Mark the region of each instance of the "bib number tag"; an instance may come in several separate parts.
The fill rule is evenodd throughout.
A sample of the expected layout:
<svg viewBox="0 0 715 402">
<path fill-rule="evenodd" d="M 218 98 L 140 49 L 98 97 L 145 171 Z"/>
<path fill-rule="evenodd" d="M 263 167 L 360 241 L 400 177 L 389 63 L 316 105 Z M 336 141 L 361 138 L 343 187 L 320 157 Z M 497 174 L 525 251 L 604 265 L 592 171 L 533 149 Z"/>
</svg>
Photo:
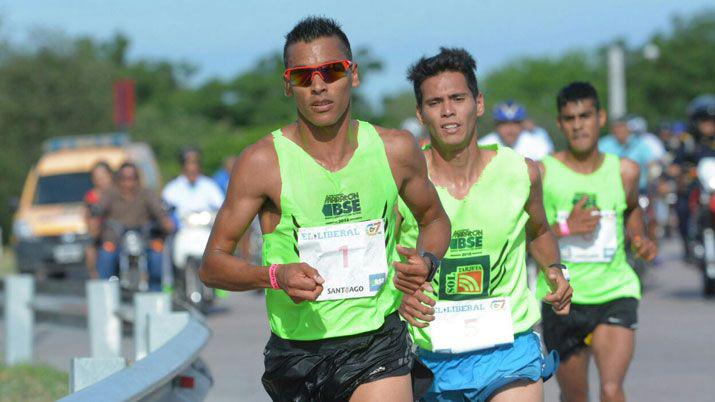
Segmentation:
<svg viewBox="0 0 715 402">
<path fill-rule="evenodd" d="M 490 348 L 499 345 L 510 344 L 514 341 L 510 302 L 508 298 L 502 297 L 476 300 L 460 301 L 437 301 L 435 308 L 435 320 L 431 322 L 427 330 L 430 335 L 434 352 L 447 353 L 461 353 Z"/>
<path fill-rule="evenodd" d="M 559 242 L 561 257 L 564 261 L 575 262 L 610 262 L 615 254 L 617 247 L 617 223 L 615 211 L 600 211 L 600 220 L 597 229 L 592 233 L 584 235 L 574 235 L 561 238 Z M 569 213 L 561 210 L 556 218 L 560 221 L 564 220 L 568 218 Z"/>
<path fill-rule="evenodd" d="M 323 292 L 316 300 L 321 301 L 375 296 L 380 291 L 386 279 L 388 270 L 385 243 L 384 222 L 380 219 L 370 221 L 306 228 L 300 228 L 298 235 L 298 248 L 300 260 L 316 269 L 325 280 Z"/>
</svg>

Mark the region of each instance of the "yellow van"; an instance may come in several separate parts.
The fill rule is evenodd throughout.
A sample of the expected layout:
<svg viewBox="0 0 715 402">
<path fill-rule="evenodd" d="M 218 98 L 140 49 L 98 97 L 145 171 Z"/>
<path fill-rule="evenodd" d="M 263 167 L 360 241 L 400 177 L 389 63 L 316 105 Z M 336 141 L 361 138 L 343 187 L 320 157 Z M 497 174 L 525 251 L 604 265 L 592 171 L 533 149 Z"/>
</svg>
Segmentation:
<svg viewBox="0 0 715 402">
<path fill-rule="evenodd" d="M 24 273 L 32 273 L 39 277 L 87 276 L 84 249 L 91 241 L 85 221 L 84 195 L 92 188 L 90 172 L 97 162 L 104 161 L 115 171 L 123 162 L 132 161 L 138 166 L 143 186 L 159 191 L 161 181 L 158 168 L 152 151 L 148 144 L 131 142 L 130 137 L 122 132 L 91 136 L 57 137 L 46 141 L 43 145 L 44 154 L 29 172 L 14 216 L 11 242 L 15 250 L 18 270 Z"/>
</svg>

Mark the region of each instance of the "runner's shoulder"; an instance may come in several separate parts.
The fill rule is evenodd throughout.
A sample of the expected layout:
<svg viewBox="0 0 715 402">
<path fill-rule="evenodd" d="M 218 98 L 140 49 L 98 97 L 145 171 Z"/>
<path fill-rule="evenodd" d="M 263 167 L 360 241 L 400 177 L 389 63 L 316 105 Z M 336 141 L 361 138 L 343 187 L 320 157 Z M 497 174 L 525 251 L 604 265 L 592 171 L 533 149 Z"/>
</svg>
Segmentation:
<svg viewBox="0 0 715 402">
<path fill-rule="evenodd" d="M 279 174 L 279 168 L 278 157 L 274 145 L 274 139 L 272 135 L 268 134 L 253 144 L 245 148 L 239 155 L 232 172 L 232 176 L 241 176 L 259 181 L 265 181 L 266 175 Z"/>
<path fill-rule="evenodd" d="M 419 153 L 419 147 L 415 138 L 409 131 L 403 130 L 386 128 L 374 125 L 374 127 L 385 145 L 385 147 L 388 157 L 393 157 L 399 160 L 403 160 L 408 161 Z"/>
<path fill-rule="evenodd" d="M 620 172 L 623 179 L 627 181 L 635 180 L 639 180 L 640 174 L 640 168 L 637 162 L 627 158 L 620 158 Z"/>
</svg>

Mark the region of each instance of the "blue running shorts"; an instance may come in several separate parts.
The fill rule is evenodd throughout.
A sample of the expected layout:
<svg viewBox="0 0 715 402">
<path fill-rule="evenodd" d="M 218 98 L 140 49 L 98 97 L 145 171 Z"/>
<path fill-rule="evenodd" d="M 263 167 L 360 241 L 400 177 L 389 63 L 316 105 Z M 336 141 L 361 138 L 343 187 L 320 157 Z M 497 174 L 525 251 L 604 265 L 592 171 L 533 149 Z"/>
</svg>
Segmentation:
<svg viewBox="0 0 715 402">
<path fill-rule="evenodd" d="M 543 357 L 539 335 L 531 331 L 516 336 L 513 344 L 500 346 L 488 349 L 458 354 L 433 353 L 422 349 L 418 349 L 419 358 L 434 372 L 434 383 L 428 392 L 421 400 L 427 402 L 440 401 L 466 401 L 485 402 L 500 389 L 514 382 L 546 380 L 554 374 L 558 366 L 558 354 L 555 352 Z"/>
</svg>

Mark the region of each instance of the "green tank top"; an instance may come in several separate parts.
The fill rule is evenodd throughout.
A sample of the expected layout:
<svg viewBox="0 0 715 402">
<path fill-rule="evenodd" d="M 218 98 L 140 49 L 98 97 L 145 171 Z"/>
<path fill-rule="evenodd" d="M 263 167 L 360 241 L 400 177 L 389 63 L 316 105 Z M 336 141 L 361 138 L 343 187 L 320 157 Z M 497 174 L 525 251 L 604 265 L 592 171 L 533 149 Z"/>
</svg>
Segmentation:
<svg viewBox="0 0 715 402">
<path fill-rule="evenodd" d="M 525 159 L 509 148 L 496 145 L 487 145 L 479 148 L 497 150 L 496 154 L 483 171 L 480 177 L 464 199 L 457 199 L 450 195 L 446 188 L 436 186 L 439 197 L 452 224 L 452 232 L 450 246 L 432 284 L 438 300 L 463 300 L 499 297 L 510 297 L 514 334 L 528 331 L 540 318 L 538 303 L 527 287 L 526 264 L 526 239 L 525 226 L 529 218 L 524 208 L 530 193 L 531 184 Z M 417 231 L 417 223 L 404 202 L 399 199 L 399 212 L 404 217 L 399 232 L 398 244 L 414 247 Z M 410 326 L 410 331 L 418 346 L 432 351 L 429 333 L 423 329 Z"/>
<path fill-rule="evenodd" d="M 602 257 L 600 262 L 587 262 L 588 258 L 576 257 L 564 248 L 578 236 L 571 236 L 559 239 L 559 243 L 562 250 L 562 260 L 569 270 L 573 292 L 572 302 L 578 304 L 600 304 L 616 299 L 626 297 L 640 298 L 640 285 L 636 274 L 628 264 L 624 247 L 624 212 L 627 208 L 626 199 L 620 172 L 620 160 L 618 156 L 606 153 L 603 163 L 596 171 L 590 174 L 581 174 L 574 171 L 552 156 L 543 159 L 545 174 L 543 182 L 544 207 L 549 224 L 555 224 L 559 219 L 559 214 L 565 219 L 579 200 L 585 195 L 589 198 L 585 206 L 596 205 L 600 211 L 615 214 L 615 227 L 611 230 L 612 225 L 600 224 L 601 230 L 608 226 L 611 232 L 615 232 L 615 240 L 608 242 L 602 242 L 603 246 L 593 247 Z M 542 298 L 548 291 L 548 285 L 541 273 L 537 283 L 537 295 Z M 583 237 L 587 241 L 599 243 L 598 239 Z"/>
<path fill-rule="evenodd" d="M 299 146 L 277 130 L 272 133 L 280 167 L 282 185 L 281 192 L 281 219 L 274 231 L 263 235 L 263 265 L 295 263 L 300 262 L 297 244 L 299 227 L 313 227 L 344 223 L 383 219 L 385 230 L 388 265 L 388 275 L 379 293 L 373 297 L 311 302 L 294 303 L 283 290 L 266 289 L 266 301 L 271 331 L 281 338 L 295 340 L 316 340 L 358 334 L 379 328 L 384 323 L 384 317 L 395 311 L 401 300 L 401 294 L 393 285 L 394 270 L 391 263 L 396 259 L 395 242 L 395 208 L 398 192 L 388 161 L 383 141 L 372 124 L 360 121 L 358 132 L 358 146 L 348 164 L 338 172 L 330 172 L 321 166 Z"/>
</svg>

